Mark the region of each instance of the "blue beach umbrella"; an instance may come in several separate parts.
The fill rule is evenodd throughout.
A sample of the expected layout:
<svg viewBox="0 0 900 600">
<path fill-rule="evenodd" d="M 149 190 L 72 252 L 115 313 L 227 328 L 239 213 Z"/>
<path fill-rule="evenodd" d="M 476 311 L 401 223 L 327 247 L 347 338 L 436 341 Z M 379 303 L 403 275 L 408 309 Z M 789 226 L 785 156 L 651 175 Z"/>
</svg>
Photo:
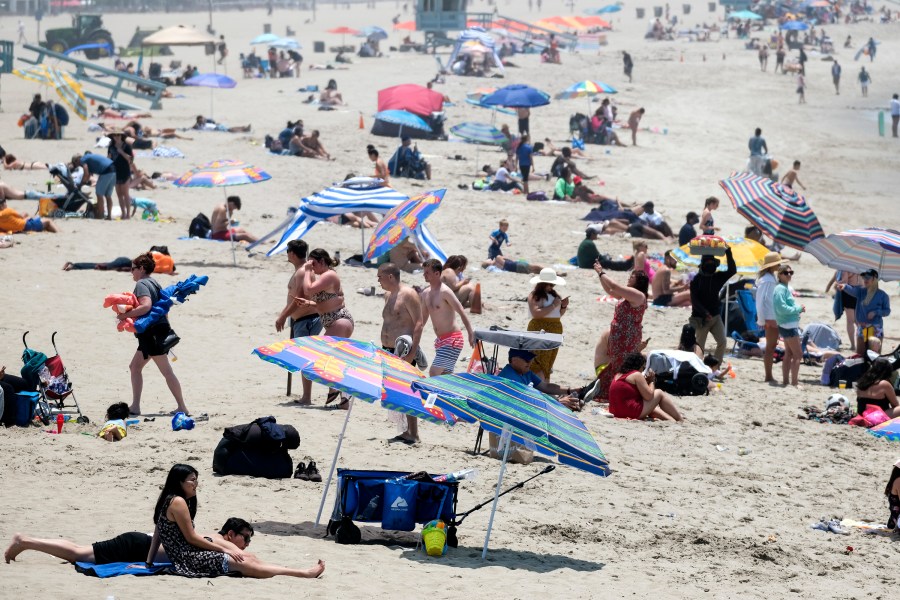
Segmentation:
<svg viewBox="0 0 900 600">
<path fill-rule="evenodd" d="M 546 105 L 550 103 L 550 95 L 544 92 L 530 86 L 521 84 L 513 84 L 500 89 L 488 95 L 481 98 L 481 103 L 490 106 L 502 106 L 515 108 L 526 107 L 534 107 Z"/>
<path fill-rule="evenodd" d="M 784 30 L 801 31 L 810 29 L 807 23 L 799 21 L 789 21 L 781 25 L 781 29 Z"/>
<path fill-rule="evenodd" d="M 236 87 L 237 83 L 235 80 L 225 75 L 216 73 L 202 73 L 183 81 L 185 85 L 190 86 L 206 87 L 213 88 L 228 89 Z"/>
<path fill-rule="evenodd" d="M 385 122 L 395 124 L 400 126 L 400 130 L 398 135 L 402 137 L 402 131 L 404 127 L 431 133 L 432 129 L 422 118 L 415 114 L 404 110 L 385 110 L 374 114 L 375 118 Z"/>
<path fill-rule="evenodd" d="M 268 44 L 270 46 L 276 48 L 288 50 L 298 50 L 302 48 L 301 44 L 296 40 L 292 38 L 280 38 Z"/>
<path fill-rule="evenodd" d="M 387 32 L 382 28 L 375 26 L 369 26 L 361 30 L 357 35 L 357 37 L 362 37 L 371 40 L 380 41 L 388 38 Z"/>
<path fill-rule="evenodd" d="M 600 8 L 586 9 L 584 12 L 589 15 L 595 15 L 608 14 L 617 12 L 621 11 L 621 6 L 616 4 L 612 4 Z"/>
<path fill-rule="evenodd" d="M 762 19 L 762 16 L 756 13 L 749 10 L 742 10 L 733 12 L 728 15 L 729 20 L 733 19 L 744 20 L 758 20 Z"/>
<path fill-rule="evenodd" d="M 269 44 L 280 39 L 280 37 L 275 34 L 267 33 L 256 36 L 249 44 L 254 45 Z"/>
</svg>

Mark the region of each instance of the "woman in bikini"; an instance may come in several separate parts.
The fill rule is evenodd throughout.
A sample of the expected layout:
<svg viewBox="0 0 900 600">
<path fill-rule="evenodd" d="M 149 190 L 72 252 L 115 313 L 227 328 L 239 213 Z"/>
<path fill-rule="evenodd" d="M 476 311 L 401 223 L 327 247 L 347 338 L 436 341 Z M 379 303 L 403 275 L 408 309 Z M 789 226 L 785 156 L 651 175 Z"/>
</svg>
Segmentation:
<svg viewBox="0 0 900 600">
<path fill-rule="evenodd" d="M 47 163 L 36 161 L 22 161 L 16 158 L 16 156 L 11 154 L 5 154 L 3 157 L 3 165 L 6 170 L 45 170 L 50 167 Z"/>
<path fill-rule="evenodd" d="M 153 519 L 155 527 L 146 563 L 148 567 L 152 565 L 161 542 L 174 571 L 179 575 L 190 577 L 214 577 L 236 572 L 246 577 L 259 578 L 269 578 L 279 575 L 307 578 L 317 578 L 324 572 L 325 563 L 320 559 L 316 566 L 306 569 L 295 569 L 265 563 L 224 539 L 216 541 L 212 538 L 199 535 L 193 527 L 197 509 L 198 472 L 194 467 L 184 464 L 175 464 L 170 470 L 154 511 Z M 249 544 L 249 535 L 243 539 Z"/>
<path fill-rule="evenodd" d="M 296 298 L 297 304 L 312 306 L 316 308 L 321 317 L 325 335 L 348 338 L 352 335 L 354 328 L 354 321 L 352 316 L 344 305 L 344 295 L 341 288 L 340 278 L 333 269 L 335 263 L 324 249 L 318 248 L 309 253 L 309 259 L 304 266 L 304 289 L 311 294 L 311 300 Z"/>
<path fill-rule="evenodd" d="M 718 199 L 714 197 L 708 197 L 705 202 L 705 205 L 701 215 L 701 226 L 703 235 L 714 235 L 721 229 L 715 226 L 712 212 L 718 208 L 720 203 Z"/>
<path fill-rule="evenodd" d="M 441 281 L 451 289 L 464 307 L 470 307 L 476 285 L 470 279 L 462 276 L 468 264 L 467 257 L 460 255 L 450 255 L 443 266 L 441 274 Z"/>
</svg>

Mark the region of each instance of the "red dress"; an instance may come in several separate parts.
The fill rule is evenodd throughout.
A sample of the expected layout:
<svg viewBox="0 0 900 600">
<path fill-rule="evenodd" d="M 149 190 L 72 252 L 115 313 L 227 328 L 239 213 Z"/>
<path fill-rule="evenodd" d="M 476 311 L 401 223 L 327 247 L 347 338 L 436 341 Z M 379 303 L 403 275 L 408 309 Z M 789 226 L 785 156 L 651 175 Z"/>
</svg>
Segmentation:
<svg viewBox="0 0 900 600">
<path fill-rule="evenodd" d="M 622 374 L 612 381 L 609 391 L 609 410 L 613 417 L 631 419 L 639 419 L 644 407 L 643 399 L 636 385 L 626 381 L 626 378 L 637 371 L 632 371 Z"/>
<path fill-rule="evenodd" d="M 599 398 L 605 399 L 609 398 L 609 391 L 612 378 L 622 364 L 626 353 L 638 351 L 642 338 L 642 320 L 646 307 L 646 301 L 637 307 L 623 299 L 616 305 L 610 329 L 607 354 L 610 359 L 609 366 L 601 373 Z"/>
</svg>

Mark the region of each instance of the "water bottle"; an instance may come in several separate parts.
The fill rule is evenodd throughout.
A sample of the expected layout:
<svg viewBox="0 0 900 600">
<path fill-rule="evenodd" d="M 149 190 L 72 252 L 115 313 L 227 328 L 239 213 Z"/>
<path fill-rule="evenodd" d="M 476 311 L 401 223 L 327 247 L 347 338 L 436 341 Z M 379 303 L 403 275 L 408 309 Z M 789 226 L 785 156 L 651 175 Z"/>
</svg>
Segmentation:
<svg viewBox="0 0 900 600">
<path fill-rule="evenodd" d="M 380 496 L 377 495 L 372 498 L 363 511 L 360 516 L 361 520 L 368 521 L 372 519 L 376 512 L 378 508 L 380 500 Z"/>
</svg>

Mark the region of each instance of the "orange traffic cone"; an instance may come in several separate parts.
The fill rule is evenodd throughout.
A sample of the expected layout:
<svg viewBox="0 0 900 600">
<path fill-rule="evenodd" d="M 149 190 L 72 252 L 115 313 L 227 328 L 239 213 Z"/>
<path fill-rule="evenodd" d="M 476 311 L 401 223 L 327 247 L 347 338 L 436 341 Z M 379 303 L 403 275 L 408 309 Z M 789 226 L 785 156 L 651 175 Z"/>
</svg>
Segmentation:
<svg viewBox="0 0 900 600">
<path fill-rule="evenodd" d="M 472 296 L 470 310 L 471 314 L 482 314 L 481 288 L 480 283 L 475 283 L 475 290 Z"/>
<path fill-rule="evenodd" d="M 94 98 L 90 98 L 90 104 L 91 106 L 95 106 L 95 100 Z"/>
<path fill-rule="evenodd" d="M 365 128 L 364 123 L 363 116 L 361 112 L 359 115 L 359 129 L 361 129 L 361 130 Z"/>
</svg>

